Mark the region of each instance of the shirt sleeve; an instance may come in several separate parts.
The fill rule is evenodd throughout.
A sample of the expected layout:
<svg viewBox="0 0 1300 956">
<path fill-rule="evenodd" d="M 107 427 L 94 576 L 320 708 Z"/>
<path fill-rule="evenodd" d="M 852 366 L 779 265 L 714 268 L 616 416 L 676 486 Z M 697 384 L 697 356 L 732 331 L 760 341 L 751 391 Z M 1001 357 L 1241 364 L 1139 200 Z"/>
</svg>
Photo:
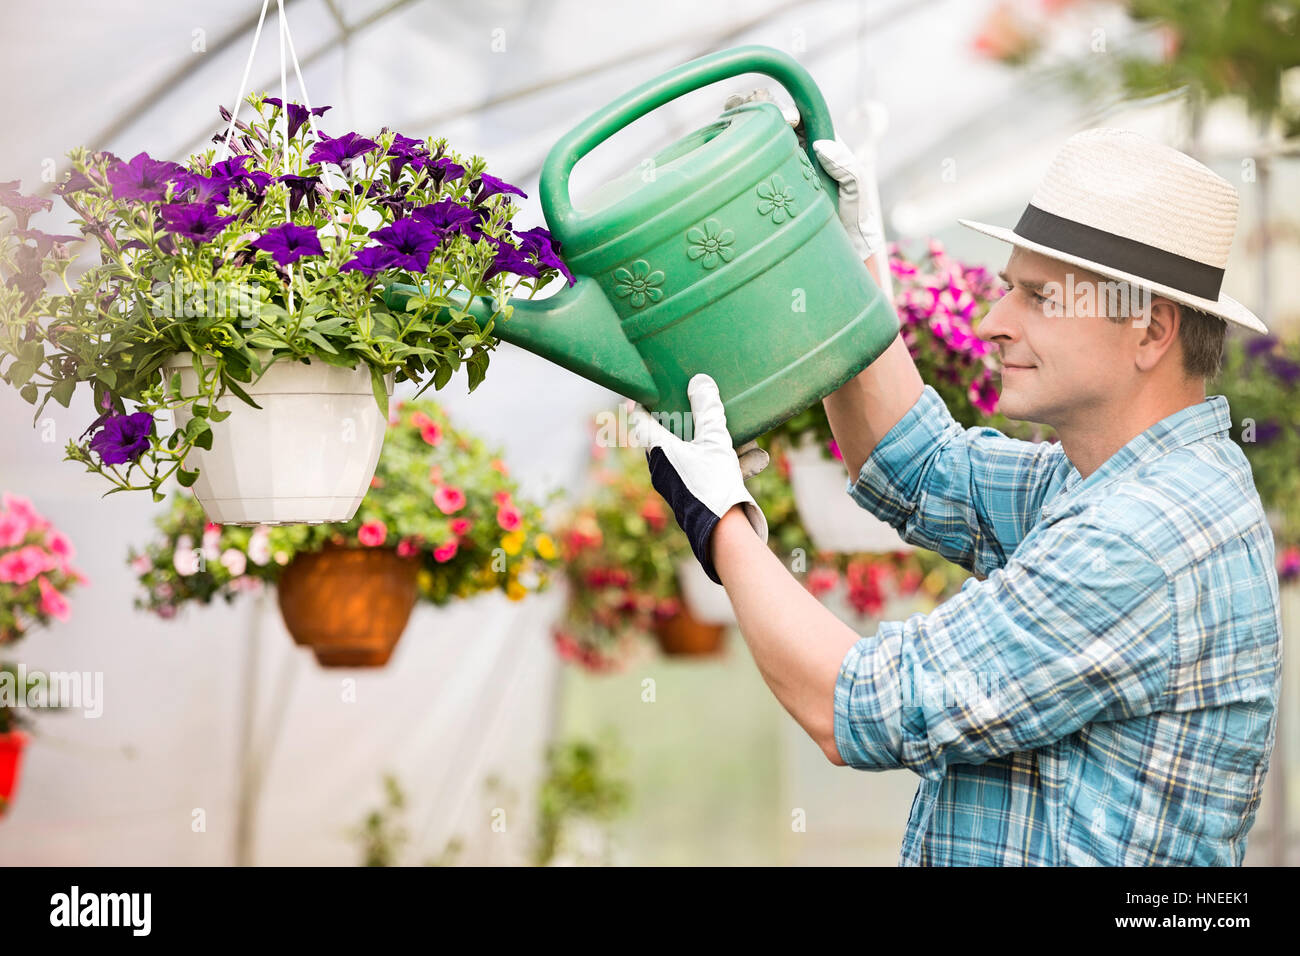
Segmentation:
<svg viewBox="0 0 1300 956">
<path fill-rule="evenodd" d="M 933 388 L 927 385 L 916 403 L 877 445 L 856 478 L 850 478 L 845 488 L 858 504 L 894 527 L 905 541 L 934 551 L 965 568 L 986 575 L 1003 564 L 1038 520 L 1050 480 L 1065 460 L 1059 447 L 1048 442 L 1029 442 L 1013 439 L 990 427 L 962 429 Z"/>
<path fill-rule="evenodd" d="M 1049 744 L 1093 722 L 1131 718 L 1162 709 L 1170 692 L 1175 646 L 1171 591 L 1165 571 L 1121 531 L 1079 517 L 1036 534 L 1028 549 L 981 582 L 970 579 L 959 594 L 928 614 L 882 624 L 876 634 L 861 638 L 843 657 L 834 692 L 834 731 L 838 752 L 847 765 L 868 770 L 907 768 L 926 778 L 941 779 L 948 764 L 973 764 Z"/>
</svg>

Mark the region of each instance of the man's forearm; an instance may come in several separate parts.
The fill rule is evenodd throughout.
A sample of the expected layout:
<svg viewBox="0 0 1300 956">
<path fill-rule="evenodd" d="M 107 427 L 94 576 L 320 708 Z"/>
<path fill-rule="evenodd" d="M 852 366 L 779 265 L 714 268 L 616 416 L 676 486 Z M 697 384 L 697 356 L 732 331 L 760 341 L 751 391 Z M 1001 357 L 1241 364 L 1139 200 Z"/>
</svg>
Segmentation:
<svg viewBox="0 0 1300 956">
<path fill-rule="evenodd" d="M 856 477 L 877 444 L 917 401 L 923 389 L 923 382 L 900 334 L 874 362 L 843 386 L 823 399 L 823 405 L 833 434 L 850 477 Z M 866 262 L 873 275 L 878 275 L 874 256 Z"/>
<path fill-rule="evenodd" d="M 834 690 L 842 658 L 860 637 L 811 595 L 758 537 L 739 505 L 732 507 L 717 524 L 710 541 L 714 565 L 736 612 L 739 628 L 766 683 L 793 718 L 818 743 L 833 763 L 843 765 L 834 741 Z"/>
</svg>

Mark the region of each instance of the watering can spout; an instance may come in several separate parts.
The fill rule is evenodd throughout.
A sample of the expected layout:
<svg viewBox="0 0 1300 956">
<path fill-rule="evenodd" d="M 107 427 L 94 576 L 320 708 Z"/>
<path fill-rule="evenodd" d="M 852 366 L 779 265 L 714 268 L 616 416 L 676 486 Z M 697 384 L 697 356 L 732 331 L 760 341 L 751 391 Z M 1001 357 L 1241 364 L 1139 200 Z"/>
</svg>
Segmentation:
<svg viewBox="0 0 1300 956">
<path fill-rule="evenodd" d="M 494 310 L 490 299 L 477 297 L 467 309 L 481 328 L 491 320 L 493 334 L 650 408 L 659 403 L 659 391 L 639 352 L 625 337 L 618 314 L 595 279 L 579 275 L 574 284 L 545 299 L 511 299 L 512 315 L 504 320 Z M 414 286 L 398 284 L 388 288 L 383 297 L 391 310 L 405 311 L 407 300 L 423 292 Z M 449 297 L 461 308 L 465 308 L 466 292 L 452 292 Z"/>
</svg>

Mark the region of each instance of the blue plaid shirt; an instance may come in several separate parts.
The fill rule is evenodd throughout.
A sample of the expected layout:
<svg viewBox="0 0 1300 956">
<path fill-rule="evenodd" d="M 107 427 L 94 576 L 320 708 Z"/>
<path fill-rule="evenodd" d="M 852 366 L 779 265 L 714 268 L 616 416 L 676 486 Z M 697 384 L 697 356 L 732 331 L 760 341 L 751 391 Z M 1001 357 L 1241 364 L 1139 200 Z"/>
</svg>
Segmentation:
<svg viewBox="0 0 1300 956">
<path fill-rule="evenodd" d="M 838 751 L 848 765 L 865 770 L 910 769 L 921 777 L 902 846 L 899 865 L 1241 865 L 1274 741 L 1282 649 L 1274 546 L 1246 458 L 1230 439 L 1227 400 L 1219 395 L 1167 417 L 1132 440 L 1084 480 L 1056 444 L 1016 441 L 991 428 L 962 429 L 928 385 L 921 398 L 877 446 L 847 490 L 860 505 L 894 526 L 909 543 L 934 550 L 980 576 L 930 613 L 882 625 L 847 651 L 836 682 L 834 730 Z"/>
</svg>

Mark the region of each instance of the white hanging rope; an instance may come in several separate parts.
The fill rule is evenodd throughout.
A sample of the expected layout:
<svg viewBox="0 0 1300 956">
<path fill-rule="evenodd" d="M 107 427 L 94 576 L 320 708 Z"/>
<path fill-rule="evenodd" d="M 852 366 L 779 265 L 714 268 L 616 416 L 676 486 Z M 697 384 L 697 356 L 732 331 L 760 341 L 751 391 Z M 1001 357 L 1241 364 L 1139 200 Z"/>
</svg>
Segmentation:
<svg viewBox="0 0 1300 956">
<path fill-rule="evenodd" d="M 231 116 L 222 147 L 220 159 L 224 161 L 229 155 L 230 141 L 244 96 L 247 90 L 247 85 L 263 24 L 269 5 L 269 0 L 264 0 L 258 21 L 249 55 L 240 84 L 239 92 L 231 110 Z"/>
<path fill-rule="evenodd" d="M 284 153 L 283 168 L 288 171 L 290 161 L 289 104 L 287 93 L 285 48 L 286 46 L 287 22 L 284 11 L 283 0 L 277 0 L 279 19 L 281 98 L 281 120 L 283 124 L 283 133 Z M 290 315 L 294 310 L 294 296 L 293 283 L 294 273 L 293 264 L 288 265 L 288 289 L 287 304 Z M 290 203 L 291 190 L 286 186 L 285 195 L 285 209 L 286 223 L 292 223 L 292 215 Z"/>
</svg>

